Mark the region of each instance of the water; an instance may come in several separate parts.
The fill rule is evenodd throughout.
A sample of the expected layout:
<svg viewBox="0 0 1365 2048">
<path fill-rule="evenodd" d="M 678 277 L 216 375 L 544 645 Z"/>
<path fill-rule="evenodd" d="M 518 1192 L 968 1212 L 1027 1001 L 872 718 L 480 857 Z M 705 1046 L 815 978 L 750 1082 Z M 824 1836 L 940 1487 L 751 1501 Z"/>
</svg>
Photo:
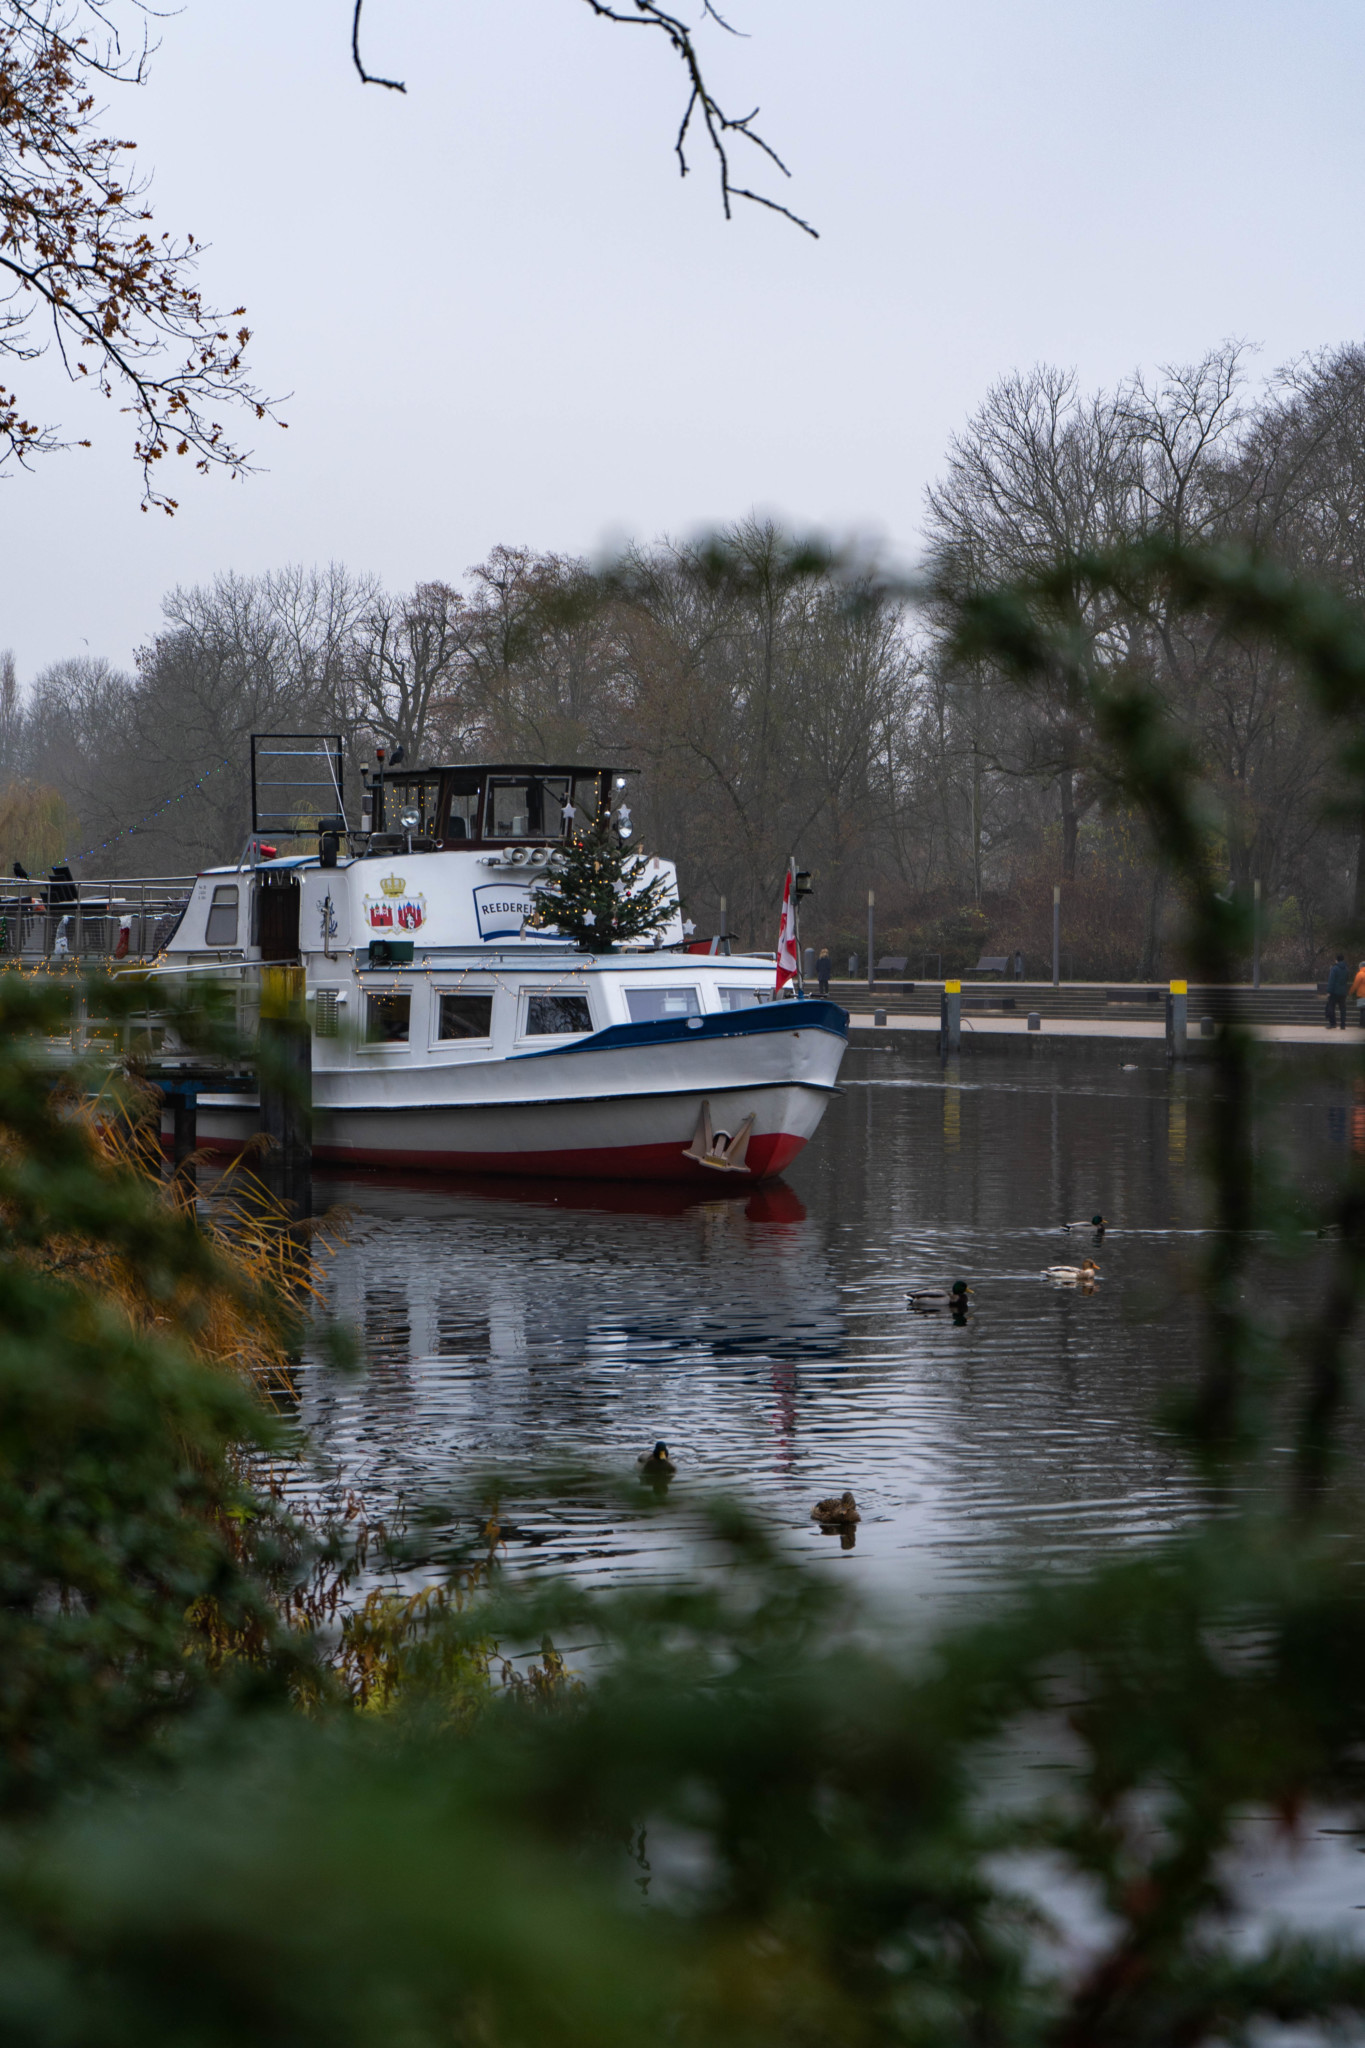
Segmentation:
<svg viewBox="0 0 1365 2048">
<path fill-rule="evenodd" d="M 1092 1556 L 1097 1545 L 1154 1538 L 1200 1510 L 1201 1488 L 1161 1415 L 1162 1399 L 1191 1378 L 1199 1351 L 1192 1269 L 1208 1214 L 1195 1162 L 1207 1077 L 1152 1061 L 1125 1072 L 1120 1054 L 1017 1061 L 979 1056 L 946 1076 L 924 1058 L 852 1051 L 822 1130 L 780 1185 L 753 1191 L 373 1177 L 319 1180 L 316 1197 L 351 1210 L 350 1234 L 325 1269 L 330 1307 L 363 1333 L 367 1367 L 352 1378 L 314 1361 L 303 1370 L 303 1417 L 323 1472 L 378 1511 L 460 1494 L 472 1527 L 475 1476 L 495 1466 L 506 1475 L 502 1519 L 512 1561 L 600 1574 L 663 1569 L 688 1542 L 687 1518 L 652 1516 L 602 1490 L 543 1484 L 543 1467 L 583 1462 L 628 1479 L 638 1456 L 663 1437 L 680 1466 L 674 1500 L 699 1487 L 731 1490 L 789 1530 L 795 1542 L 886 1589 L 917 1595 L 986 1582 L 1009 1568 Z M 1274 1126 L 1304 1183 L 1322 1189 L 1349 1144 L 1365 1148 L 1365 1107 L 1343 1082 L 1295 1072 Z M 1116 1227 L 1097 1250 L 1102 1275 L 1092 1295 L 1050 1286 L 1040 1269 L 1094 1249 L 1057 1226 L 1100 1209 Z M 1311 1267 L 1266 1255 L 1254 1281 L 1265 1317 L 1290 1323 L 1311 1284 Z M 966 1326 L 909 1311 L 907 1290 L 962 1278 L 974 1289 Z M 864 1516 L 851 1550 L 808 1520 L 815 1499 L 850 1488 Z"/>
</svg>

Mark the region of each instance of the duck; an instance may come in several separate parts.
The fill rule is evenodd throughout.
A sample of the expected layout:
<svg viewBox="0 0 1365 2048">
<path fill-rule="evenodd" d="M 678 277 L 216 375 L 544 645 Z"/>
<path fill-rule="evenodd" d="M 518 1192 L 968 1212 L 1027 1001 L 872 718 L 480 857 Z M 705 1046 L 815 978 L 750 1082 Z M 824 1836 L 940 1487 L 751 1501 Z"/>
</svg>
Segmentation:
<svg viewBox="0 0 1365 2048">
<path fill-rule="evenodd" d="M 1101 1237 L 1108 1228 L 1107 1221 L 1102 1214 L 1096 1213 L 1088 1221 L 1078 1220 L 1064 1223 L 1062 1227 L 1067 1232 L 1086 1232 L 1093 1231 Z"/>
<path fill-rule="evenodd" d="M 1051 1265 L 1043 1270 L 1043 1276 L 1054 1282 L 1065 1285 L 1091 1286 L 1098 1276 L 1099 1268 L 1094 1260 L 1086 1259 L 1078 1265 Z"/>
<path fill-rule="evenodd" d="M 670 1456 L 666 1443 L 659 1439 L 651 1452 L 638 1458 L 637 1463 L 641 1476 L 647 1479 L 668 1479 L 676 1474 L 677 1466 Z"/>
<path fill-rule="evenodd" d="M 845 1491 L 840 1497 L 831 1496 L 817 1502 L 811 1511 L 811 1519 L 824 1526 L 849 1527 L 860 1522 L 861 1518 L 855 1499 L 850 1491 Z"/>
<path fill-rule="evenodd" d="M 941 1310 L 947 1308 L 957 1312 L 965 1312 L 971 1290 L 963 1280 L 953 1282 L 951 1289 L 929 1288 L 912 1291 L 907 1298 L 909 1307 L 925 1312 Z"/>
</svg>

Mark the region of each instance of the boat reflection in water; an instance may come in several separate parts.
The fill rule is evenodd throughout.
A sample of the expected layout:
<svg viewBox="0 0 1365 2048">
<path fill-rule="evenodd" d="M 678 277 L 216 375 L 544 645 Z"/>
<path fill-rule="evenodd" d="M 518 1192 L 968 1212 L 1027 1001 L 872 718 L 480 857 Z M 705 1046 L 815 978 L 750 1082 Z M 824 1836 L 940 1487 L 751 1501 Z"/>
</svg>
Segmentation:
<svg viewBox="0 0 1365 2048">
<path fill-rule="evenodd" d="M 367 1364 L 360 1376 L 308 1372 L 302 1419 L 327 1469 L 364 1496 L 371 1512 L 430 1499 L 480 1470 L 575 1465 L 632 1473 L 638 1452 L 665 1436 L 687 1479 L 725 1488 L 734 1482 L 722 1445 L 762 1440 L 779 1469 L 790 1456 L 801 1361 L 837 1362 L 847 1334 L 820 1229 L 793 1190 L 781 1182 L 717 1192 L 683 1185 L 385 1174 L 317 1177 L 314 1203 L 349 1211 L 349 1228 L 320 1273 L 329 1313 L 361 1333 Z M 615 1511 L 597 1500 L 518 1502 L 518 1534 L 535 1544 L 551 1537 L 560 1560 L 593 1552 Z"/>
</svg>

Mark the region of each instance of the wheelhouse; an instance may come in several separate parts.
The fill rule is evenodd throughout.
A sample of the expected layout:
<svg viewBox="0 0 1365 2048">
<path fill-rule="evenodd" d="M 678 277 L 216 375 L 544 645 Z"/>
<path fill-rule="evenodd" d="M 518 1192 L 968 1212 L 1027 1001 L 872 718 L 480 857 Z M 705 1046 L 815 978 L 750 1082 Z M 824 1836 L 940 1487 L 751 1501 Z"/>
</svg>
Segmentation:
<svg viewBox="0 0 1365 2048">
<path fill-rule="evenodd" d="M 363 797 L 362 831 L 415 851 L 443 851 L 476 847 L 493 850 L 537 843 L 553 843 L 591 826 L 615 807 L 619 812 L 626 789 L 626 774 L 602 767 L 507 764 L 381 768 L 368 777 Z"/>
</svg>

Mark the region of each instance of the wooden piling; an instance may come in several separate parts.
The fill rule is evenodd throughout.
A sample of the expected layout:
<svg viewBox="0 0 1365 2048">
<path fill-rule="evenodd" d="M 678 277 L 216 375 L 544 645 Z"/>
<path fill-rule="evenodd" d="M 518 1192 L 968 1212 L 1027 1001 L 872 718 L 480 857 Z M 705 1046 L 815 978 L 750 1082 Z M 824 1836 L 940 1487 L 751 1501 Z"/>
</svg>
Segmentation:
<svg viewBox="0 0 1365 2048">
<path fill-rule="evenodd" d="M 311 1038 L 306 1017 L 304 968 L 297 966 L 273 966 L 263 970 L 260 1009 L 259 1075 L 262 1130 L 268 1140 L 263 1173 L 273 1192 L 301 1218 L 309 1213 L 311 1168 Z"/>
</svg>

